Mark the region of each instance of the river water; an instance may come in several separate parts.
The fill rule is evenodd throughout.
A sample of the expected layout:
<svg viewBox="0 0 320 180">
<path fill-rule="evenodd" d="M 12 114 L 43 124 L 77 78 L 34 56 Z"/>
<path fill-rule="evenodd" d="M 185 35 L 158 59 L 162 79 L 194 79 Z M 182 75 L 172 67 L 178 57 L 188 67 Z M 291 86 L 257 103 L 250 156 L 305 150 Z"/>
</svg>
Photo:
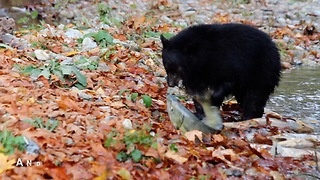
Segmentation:
<svg viewBox="0 0 320 180">
<path fill-rule="evenodd" d="M 276 90 L 274 95 L 270 99 L 266 107 L 281 115 L 286 116 L 297 118 L 303 120 L 316 120 L 320 121 L 320 67 L 305 67 L 301 66 L 294 69 L 283 72 L 282 79 L 279 86 Z"/>
</svg>

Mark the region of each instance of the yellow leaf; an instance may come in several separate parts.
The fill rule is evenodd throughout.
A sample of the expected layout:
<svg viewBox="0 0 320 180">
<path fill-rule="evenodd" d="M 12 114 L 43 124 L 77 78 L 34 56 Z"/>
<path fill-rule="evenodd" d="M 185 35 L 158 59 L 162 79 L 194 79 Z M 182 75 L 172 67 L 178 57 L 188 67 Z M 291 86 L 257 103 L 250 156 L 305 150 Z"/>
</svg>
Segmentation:
<svg viewBox="0 0 320 180">
<path fill-rule="evenodd" d="M 64 53 L 63 54 L 68 57 L 73 56 L 79 53 L 78 51 L 73 51 Z"/>
<path fill-rule="evenodd" d="M 116 173 L 123 179 L 126 180 L 131 180 L 132 178 L 132 177 L 129 171 L 123 168 L 121 169 Z"/>
<path fill-rule="evenodd" d="M 16 167 L 14 166 L 12 165 L 15 164 L 15 160 L 13 159 L 8 161 L 8 156 L 4 155 L 5 154 L 0 153 L 0 174 L 1 174 L 6 171 L 12 169 Z"/>
<path fill-rule="evenodd" d="M 101 95 L 105 95 L 105 91 L 100 87 L 99 87 L 96 92 Z"/>
<path fill-rule="evenodd" d="M 100 175 L 100 176 L 93 178 L 93 180 L 103 180 L 107 179 L 107 172 L 105 172 Z"/>
<path fill-rule="evenodd" d="M 35 99 L 32 97 L 28 99 L 28 103 L 30 104 L 34 104 L 35 103 Z"/>
</svg>

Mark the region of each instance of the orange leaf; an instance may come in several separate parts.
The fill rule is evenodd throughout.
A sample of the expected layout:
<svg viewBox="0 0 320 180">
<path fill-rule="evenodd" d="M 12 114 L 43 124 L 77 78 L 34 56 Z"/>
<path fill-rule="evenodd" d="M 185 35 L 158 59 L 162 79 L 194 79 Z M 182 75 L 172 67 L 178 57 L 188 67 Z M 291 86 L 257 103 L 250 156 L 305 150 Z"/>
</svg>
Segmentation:
<svg viewBox="0 0 320 180">
<path fill-rule="evenodd" d="M 121 41 L 126 41 L 127 40 L 126 35 L 122 34 L 115 34 L 114 37 L 115 39 L 119 39 Z"/>
<path fill-rule="evenodd" d="M 76 110 L 83 113 L 87 113 L 83 109 L 79 107 L 78 103 L 66 96 L 62 95 L 60 100 L 58 100 L 56 101 L 60 108 L 67 111 L 68 110 Z"/>
<path fill-rule="evenodd" d="M 68 177 L 66 173 L 66 169 L 63 167 L 59 167 L 53 168 L 55 167 L 50 167 L 52 168 L 48 168 L 48 174 L 54 179 L 67 180 L 71 178 L 69 177 Z"/>
<path fill-rule="evenodd" d="M 138 28 L 145 22 L 146 18 L 145 16 L 140 16 L 142 17 L 138 17 L 134 18 L 134 28 L 137 29 Z"/>
</svg>

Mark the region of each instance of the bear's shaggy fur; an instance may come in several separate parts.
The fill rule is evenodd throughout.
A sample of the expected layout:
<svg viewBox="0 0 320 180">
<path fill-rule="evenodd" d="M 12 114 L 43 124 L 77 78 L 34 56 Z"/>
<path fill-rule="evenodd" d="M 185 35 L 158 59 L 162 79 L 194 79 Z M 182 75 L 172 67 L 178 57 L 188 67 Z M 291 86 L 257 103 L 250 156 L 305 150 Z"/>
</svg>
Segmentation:
<svg viewBox="0 0 320 180">
<path fill-rule="evenodd" d="M 185 87 L 188 93 L 194 97 L 197 112 L 199 116 L 210 116 L 210 108 L 203 106 L 220 107 L 224 98 L 229 95 L 234 95 L 242 109 L 244 120 L 255 118 L 262 117 L 266 103 L 270 95 L 278 84 L 281 76 L 281 70 L 280 57 L 276 46 L 267 34 L 253 27 L 247 25 L 230 23 L 232 24 L 212 24 L 192 26 L 182 31 L 173 37 L 168 39 L 161 35 L 161 39 L 163 46 L 162 54 L 163 62 L 167 75 L 167 82 L 170 87 L 177 85 L 180 79 Z M 216 124 L 213 128 L 218 129 L 222 129 L 222 119 L 208 119 Z M 207 113 L 205 109 L 208 109 Z"/>
</svg>

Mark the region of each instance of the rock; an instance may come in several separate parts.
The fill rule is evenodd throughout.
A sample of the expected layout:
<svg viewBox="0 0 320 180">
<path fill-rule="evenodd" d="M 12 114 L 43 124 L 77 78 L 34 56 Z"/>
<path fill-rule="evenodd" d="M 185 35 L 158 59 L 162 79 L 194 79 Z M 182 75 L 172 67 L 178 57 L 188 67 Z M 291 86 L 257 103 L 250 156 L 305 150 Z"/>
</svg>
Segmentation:
<svg viewBox="0 0 320 180">
<path fill-rule="evenodd" d="M 113 43 L 118 44 L 120 44 L 127 48 L 131 49 L 129 50 L 139 51 L 141 50 L 140 46 L 136 43 L 133 41 L 128 41 L 124 42 L 117 39 L 115 39 L 114 38 Z"/>
<path fill-rule="evenodd" d="M 86 93 L 82 92 L 78 92 L 78 94 L 79 98 L 90 101 L 91 100 L 93 99 L 92 95 L 90 95 Z"/>
<path fill-rule="evenodd" d="M 62 140 L 66 146 L 71 146 L 75 144 L 75 142 L 73 141 L 74 140 L 68 137 L 63 137 Z"/>
<path fill-rule="evenodd" d="M 320 159 L 320 152 L 319 147 L 320 137 L 316 135 L 306 134 L 299 134 L 287 133 L 278 135 L 272 137 L 273 145 L 270 153 L 276 156 L 289 157 L 300 158 L 305 155 L 309 155 L 311 154 L 315 155 L 315 153 L 317 154 L 317 158 Z"/>
<path fill-rule="evenodd" d="M 203 24 L 210 21 L 209 17 L 207 15 L 203 15 L 200 14 L 196 15 L 195 15 L 194 19 L 197 23 L 198 24 Z"/>
<path fill-rule="evenodd" d="M 299 120 L 294 119 L 290 119 L 282 120 L 274 118 L 269 118 L 269 120 L 271 124 L 269 125 L 274 126 L 280 128 L 288 128 L 296 132 L 300 133 L 304 132 L 305 133 L 313 133 L 314 131 L 314 129 L 310 126 L 303 122 Z M 253 119 L 239 122 L 224 123 L 225 128 L 226 128 L 247 129 L 253 127 L 257 127 L 266 125 L 267 121 L 266 118 L 255 118 L 257 119 Z"/>
<path fill-rule="evenodd" d="M 26 143 L 26 150 L 27 154 L 39 154 L 40 152 L 40 147 L 36 144 L 37 143 L 24 137 L 24 139 Z"/>
<path fill-rule="evenodd" d="M 89 37 L 87 37 L 83 39 L 82 46 L 82 51 L 88 51 L 92 49 L 97 47 L 97 43 Z"/>
<path fill-rule="evenodd" d="M 12 34 L 15 27 L 15 22 L 13 18 L 5 17 L 0 17 L 0 34 L 5 34 L 7 33 Z"/>
<path fill-rule="evenodd" d="M 65 33 L 65 34 L 68 38 L 79 39 L 77 38 L 82 38 L 83 36 L 83 35 L 79 30 L 73 29 L 68 29 Z"/>
<path fill-rule="evenodd" d="M 169 24 L 170 24 L 174 21 L 168 17 L 164 15 L 163 16 L 162 15 L 160 19 L 165 22 Z"/>
<path fill-rule="evenodd" d="M 305 57 L 307 58 L 303 58 L 301 61 L 303 64 L 311 67 L 320 66 L 320 64 L 319 64 L 315 61 L 314 61 L 309 57 Z"/>
<path fill-rule="evenodd" d="M 188 11 L 184 11 L 182 14 L 182 17 L 187 18 L 187 17 L 191 17 L 195 15 L 196 15 L 196 11 L 192 10 Z"/>
<path fill-rule="evenodd" d="M 64 9 L 60 11 L 60 16 L 70 19 L 74 18 L 75 16 L 74 11 L 73 11 L 69 9 Z"/>
<path fill-rule="evenodd" d="M 104 62 L 99 62 L 97 70 L 100 71 L 105 72 L 109 72 L 110 71 L 110 67 Z"/>
<path fill-rule="evenodd" d="M 320 10 L 319 9 L 316 9 L 316 11 L 315 9 L 313 13 L 317 16 L 320 16 Z"/>
<path fill-rule="evenodd" d="M 28 42 L 24 39 L 18 38 L 13 35 L 9 34 L 7 34 L 1 35 L 0 33 L 0 42 L 2 42 L 8 45 L 10 46 L 8 47 L 15 47 L 19 50 L 22 50 L 29 46 Z"/>
<path fill-rule="evenodd" d="M 124 119 L 124 121 L 122 123 L 123 127 L 128 130 L 134 129 L 133 128 L 133 127 L 132 123 L 130 119 Z"/>
<path fill-rule="evenodd" d="M 34 51 L 34 53 L 37 59 L 39 60 L 46 61 L 44 60 L 49 60 L 50 57 L 49 54 L 48 54 L 43 50 L 38 49 Z"/>
<path fill-rule="evenodd" d="M 281 67 L 284 69 L 288 69 L 292 68 L 292 65 L 288 62 L 281 62 Z"/>
</svg>

